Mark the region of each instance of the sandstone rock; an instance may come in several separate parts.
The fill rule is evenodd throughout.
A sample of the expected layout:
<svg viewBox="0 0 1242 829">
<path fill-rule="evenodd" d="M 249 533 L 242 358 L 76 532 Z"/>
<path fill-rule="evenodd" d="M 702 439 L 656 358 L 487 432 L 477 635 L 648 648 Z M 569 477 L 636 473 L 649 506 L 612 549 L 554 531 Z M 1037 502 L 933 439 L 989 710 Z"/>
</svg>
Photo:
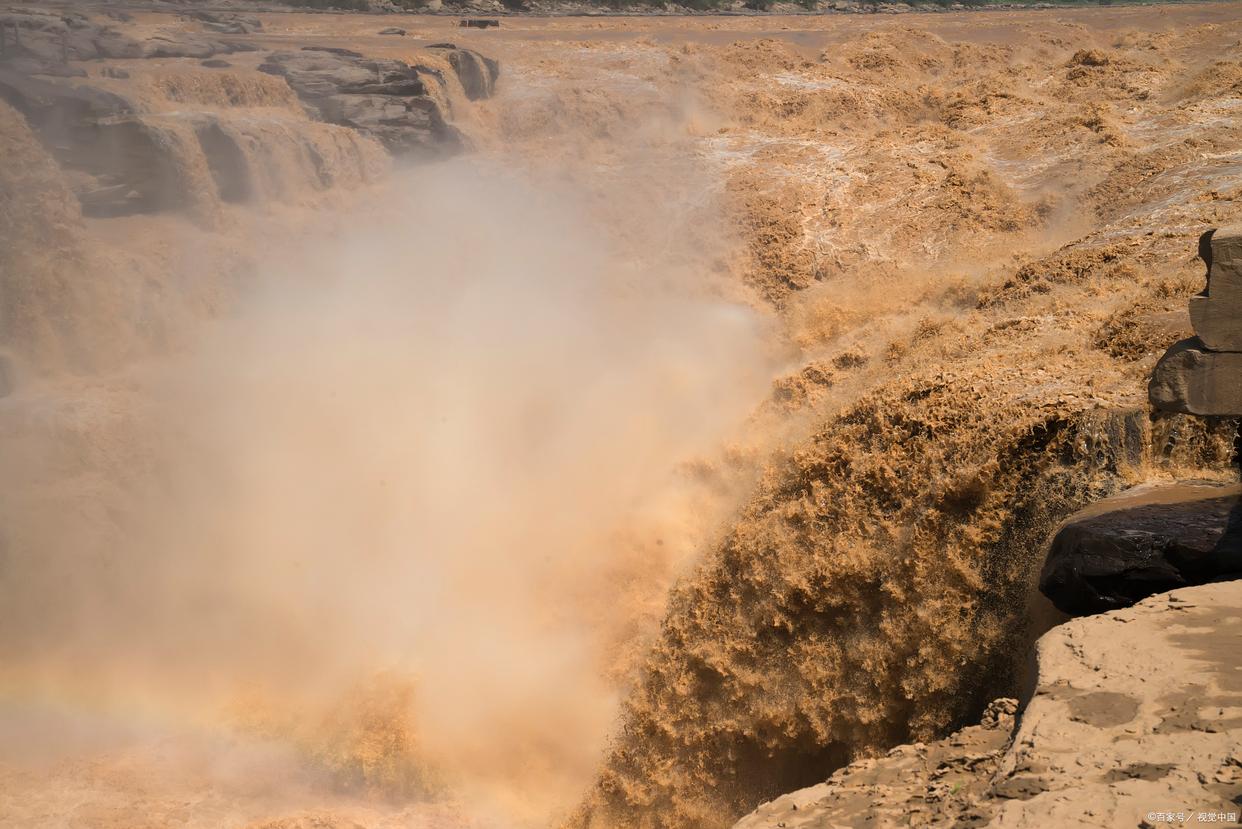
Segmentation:
<svg viewBox="0 0 1242 829">
<path fill-rule="evenodd" d="M 132 58 L 141 56 L 141 47 L 138 42 L 106 26 L 100 25 L 81 14 L 70 12 L 23 11 L 19 13 L 0 14 L 0 28 L 5 29 L 4 49 L 0 51 L 0 60 L 34 59 L 49 62 L 63 63 L 69 60 L 91 60 L 101 58 Z"/>
<path fill-rule="evenodd" d="M 1190 302 L 1191 321 L 1195 332 L 1206 348 L 1215 351 L 1242 352 L 1242 225 L 1211 230 L 1201 239 L 1200 254 L 1208 265 L 1208 283 L 1204 292 L 1192 298 Z"/>
<path fill-rule="evenodd" d="M 1236 823 L 1242 801 L 1242 759 L 1237 748 L 1242 737 L 1242 676 L 1237 663 L 1242 650 L 1242 582 L 1232 581 L 1181 589 L 1147 598 L 1133 607 L 1071 621 L 1042 636 L 1037 646 L 1038 677 L 1034 695 L 1022 714 L 1010 748 L 1002 761 L 997 783 L 1037 776 L 1042 790 L 1024 798 L 999 802 L 989 825 L 1017 829 L 1054 826 L 1137 826 L 1153 812 L 1183 812 L 1183 819 L 1154 816 L 1154 825 L 1201 825 L 1211 822 Z M 1207 820 L 1198 814 L 1233 814 L 1229 820 Z"/>
<path fill-rule="evenodd" d="M 219 33 L 238 34 L 247 34 L 262 31 L 262 23 L 257 17 L 219 12 L 201 11 L 192 11 L 188 16 L 192 19 L 200 21 L 206 30 Z"/>
<path fill-rule="evenodd" d="M 1242 416 L 1242 353 L 1209 351 L 1197 337 L 1181 341 L 1172 346 L 1155 366 L 1149 385 L 1149 397 L 1153 405 L 1162 410 L 1208 416 Z"/>
<path fill-rule="evenodd" d="M 424 76 L 435 76 L 430 70 L 390 59 L 369 59 L 348 50 L 326 47 L 298 52 L 279 52 L 270 54 L 259 70 L 284 77 L 305 104 L 322 120 L 358 129 L 376 137 L 393 153 L 438 154 L 458 150 L 462 143 L 459 133 L 446 122 L 435 99 L 428 95 Z"/>
<path fill-rule="evenodd" d="M 735 829 L 802 829 L 909 826 L 1045 829 L 1049 827 L 1121 827 L 1218 824 L 1235 825 L 1242 806 L 1242 673 L 1237 662 L 1242 650 L 1242 582 L 1234 581 L 1187 588 L 1147 598 L 1133 607 L 1069 621 L 1042 636 L 1036 647 L 1038 671 L 1031 699 L 1017 719 L 1005 714 L 1009 704 L 989 706 L 1003 717 L 994 728 L 969 727 L 927 745 L 895 747 L 885 757 L 857 762 L 836 772 L 827 782 L 782 796 L 762 806 L 736 824 Z"/>
<path fill-rule="evenodd" d="M 48 81 L 27 77 L 11 71 L 0 70 L 0 96 L 24 115 L 31 126 L 52 144 L 72 143 L 74 132 L 85 127 L 89 127 L 102 118 L 128 114 L 133 111 L 129 102 L 116 94 L 87 85 Z"/>
<path fill-rule="evenodd" d="M 1242 488 L 1201 485 L 1174 485 L 1156 488 L 1145 488 L 1102 501 L 1068 519 L 1055 535 L 1040 578 L 1040 590 L 1062 611 L 1076 616 L 1128 606 L 1150 595 L 1183 586 L 1206 583 L 1226 576 L 1242 576 Z"/>
<path fill-rule="evenodd" d="M 979 803 L 987 797 L 990 776 L 999 766 L 1013 727 L 1017 700 L 1005 699 L 993 701 L 985 715 L 986 723 L 966 728 L 943 740 L 915 746 L 899 746 L 880 758 L 856 761 L 834 773 L 826 782 L 787 794 L 760 807 L 737 823 L 733 829 L 818 829 L 822 827 L 971 826 L 979 813 Z"/>
<path fill-rule="evenodd" d="M 232 41 L 222 41 L 203 38 L 187 34 L 179 34 L 175 36 L 163 35 L 150 38 L 142 44 L 142 57 L 151 58 L 186 58 L 205 59 L 220 54 L 229 54 L 237 52 L 255 51 L 255 47 L 248 44 Z"/>
<path fill-rule="evenodd" d="M 113 93 L 82 84 L 35 79 L 0 70 L 0 97 L 22 113 L 33 130 L 64 169 L 76 174 L 75 191 L 87 216 L 113 216 L 175 208 L 185 204 L 187 197 L 183 181 L 169 155 L 171 150 L 161 134 L 142 121 L 128 101 Z"/>
</svg>

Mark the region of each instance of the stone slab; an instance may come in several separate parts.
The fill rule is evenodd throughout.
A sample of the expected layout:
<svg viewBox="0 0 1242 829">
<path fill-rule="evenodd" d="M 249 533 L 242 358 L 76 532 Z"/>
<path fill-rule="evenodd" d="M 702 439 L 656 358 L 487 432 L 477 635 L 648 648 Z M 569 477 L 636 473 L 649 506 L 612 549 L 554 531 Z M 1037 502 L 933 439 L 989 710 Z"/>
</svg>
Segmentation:
<svg viewBox="0 0 1242 829">
<path fill-rule="evenodd" d="M 1125 607 L 1156 593 L 1227 577 L 1242 577 L 1242 486 L 1217 486 L 1191 483 L 1138 488 L 1090 506 L 1066 520 L 1055 534 L 1039 582 L 1040 589 L 1063 613 L 1083 615 Z"/>
<path fill-rule="evenodd" d="M 1218 229 L 1204 236 L 1200 244 L 1200 255 L 1208 264 L 1208 284 L 1206 290 L 1190 300 L 1190 315 L 1194 332 L 1209 350 L 1242 352 L 1242 224 Z"/>
<path fill-rule="evenodd" d="M 1149 399 L 1156 408 L 1167 411 L 1207 416 L 1242 416 L 1242 353 L 1209 351 L 1199 338 L 1191 338 L 1177 343 L 1168 350 L 1155 367 L 1149 386 Z"/>
</svg>

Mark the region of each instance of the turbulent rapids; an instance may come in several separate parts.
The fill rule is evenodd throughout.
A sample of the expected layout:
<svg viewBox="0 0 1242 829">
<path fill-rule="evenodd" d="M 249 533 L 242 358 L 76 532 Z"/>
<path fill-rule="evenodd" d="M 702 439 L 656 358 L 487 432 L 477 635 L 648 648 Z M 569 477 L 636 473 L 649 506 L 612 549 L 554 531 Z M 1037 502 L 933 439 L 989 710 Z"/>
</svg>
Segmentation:
<svg viewBox="0 0 1242 829">
<path fill-rule="evenodd" d="M 1164 346 L 1186 335 L 1185 299 L 1202 288 L 1202 266 L 1188 257 L 1202 228 L 1234 222 L 1242 156 L 1242 11 L 1225 5 L 889 16 L 507 19 L 499 30 L 459 30 L 449 18 L 401 17 L 408 36 L 379 35 L 384 17 L 280 13 L 225 24 L 158 11 L 0 9 L 0 20 L 24 39 L 0 67 L 0 826 L 329 828 L 524 827 L 720 829 L 765 801 L 902 743 L 939 739 L 1024 687 L 1028 646 L 1059 617 L 1034 589 L 1049 531 L 1072 511 L 1129 485 L 1184 475 L 1223 480 L 1234 452 L 1235 422 L 1148 413 L 1145 381 Z"/>
</svg>

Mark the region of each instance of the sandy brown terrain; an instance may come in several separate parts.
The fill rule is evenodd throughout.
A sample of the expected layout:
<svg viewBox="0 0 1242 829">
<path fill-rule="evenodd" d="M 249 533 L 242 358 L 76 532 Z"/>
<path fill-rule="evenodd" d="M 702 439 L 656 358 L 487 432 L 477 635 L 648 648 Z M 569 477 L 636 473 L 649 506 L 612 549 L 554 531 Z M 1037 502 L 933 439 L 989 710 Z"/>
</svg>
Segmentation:
<svg viewBox="0 0 1242 829">
<path fill-rule="evenodd" d="M 97 215 L 90 206 L 118 196 L 9 104 L 0 104 L 0 443 L 6 454 L 0 515 L 6 575 L 2 622 L 0 827 L 184 827 L 728 826 L 761 803 L 902 744 L 946 738 L 1000 696 L 1018 696 L 1028 647 L 1056 618 L 1034 592 L 1047 533 L 1068 513 L 1137 482 L 1228 476 L 1236 424 L 1150 414 L 1145 381 L 1159 352 L 1186 334 L 1185 299 L 1203 286 L 1194 243 L 1202 229 L 1238 220 L 1242 10 L 1230 4 L 886 17 L 507 19 L 499 30 L 459 31 L 448 18 L 400 17 L 406 36 L 379 36 L 389 17 L 268 13 L 215 68 L 192 56 L 71 60 L 85 74 L 49 80 L 123 96 L 170 166 L 175 199 L 122 215 Z M 386 133 L 332 123 L 264 63 L 309 44 L 424 66 L 430 97 L 460 135 L 462 152 L 437 163 L 390 159 Z M 494 95 L 472 100 L 460 71 L 430 45 L 448 41 L 501 62 Z M 237 198 L 199 143 L 207 123 L 237 139 L 253 185 Z M 127 22 L 81 7 L 135 41 L 202 35 L 200 22 L 140 10 Z M 1036 820 L 1052 794 L 997 808 L 995 819 Z M 1164 808 L 1137 788 L 1109 814 Z"/>
<path fill-rule="evenodd" d="M 1238 825 L 1240 807 L 1236 799 L 1242 779 L 1242 758 L 1238 758 L 1239 700 L 1238 582 L 1230 582 L 1174 591 L 1149 598 L 1131 608 L 1071 621 L 1050 631 L 1038 642 L 1039 678 L 1015 732 L 1011 717 L 984 716 L 986 721 L 935 743 L 897 747 L 884 758 L 864 760 L 835 773 L 830 781 L 771 801 L 737 824 L 738 829 L 766 827 L 940 825 L 1014 827 L 1046 825 L 1049 820 L 1068 826 Z"/>
</svg>

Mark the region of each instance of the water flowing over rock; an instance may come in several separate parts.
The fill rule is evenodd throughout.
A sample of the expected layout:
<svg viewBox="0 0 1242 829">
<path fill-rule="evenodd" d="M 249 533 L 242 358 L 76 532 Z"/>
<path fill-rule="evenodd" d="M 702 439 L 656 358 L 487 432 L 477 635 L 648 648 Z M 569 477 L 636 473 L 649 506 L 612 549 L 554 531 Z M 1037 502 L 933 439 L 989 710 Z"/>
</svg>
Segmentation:
<svg viewBox="0 0 1242 829">
<path fill-rule="evenodd" d="M 472 50 L 449 47 L 448 58 L 452 67 L 457 75 L 469 100 L 485 99 L 492 96 L 499 73 L 499 65 L 497 61 L 487 58 Z"/>
<path fill-rule="evenodd" d="M 437 101 L 429 95 L 425 79 L 431 75 L 429 70 L 395 60 L 369 59 L 348 50 L 308 49 L 298 52 L 275 52 L 259 67 L 260 71 L 283 77 L 313 112 L 322 120 L 360 130 L 378 139 L 393 153 L 429 156 L 454 152 L 462 147 L 463 139 L 459 132 L 446 121 Z"/>
</svg>

